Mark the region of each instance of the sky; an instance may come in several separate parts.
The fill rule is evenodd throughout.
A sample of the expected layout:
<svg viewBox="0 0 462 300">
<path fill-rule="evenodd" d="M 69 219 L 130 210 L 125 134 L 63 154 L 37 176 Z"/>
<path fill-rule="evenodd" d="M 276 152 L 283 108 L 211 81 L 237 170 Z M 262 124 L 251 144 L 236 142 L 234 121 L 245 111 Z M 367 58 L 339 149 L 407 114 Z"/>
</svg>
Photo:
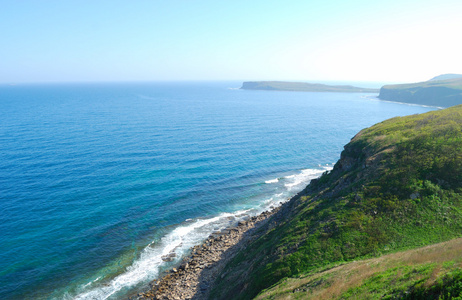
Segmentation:
<svg viewBox="0 0 462 300">
<path fill-rule="evenodd" d="M 1 0 L 0 5 L 0 83 L 53 82 L 194 80 L 266 80 L 325 81 L 420 82 L 445 73 L 462 73 L 462 43 L 460 39 L 462 28 L 462 0 L 392 0 L 384 1 L 366 0 L 317 1 L 303 0 L 249 0 L 243 1 L 193 0 L 99 1 L 75 0 Z"/>
</svg>

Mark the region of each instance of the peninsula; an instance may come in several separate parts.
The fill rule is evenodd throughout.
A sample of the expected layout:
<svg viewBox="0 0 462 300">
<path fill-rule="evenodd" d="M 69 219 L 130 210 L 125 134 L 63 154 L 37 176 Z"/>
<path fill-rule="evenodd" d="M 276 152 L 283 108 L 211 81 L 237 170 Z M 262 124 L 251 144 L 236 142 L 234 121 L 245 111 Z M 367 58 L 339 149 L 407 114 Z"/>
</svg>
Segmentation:
<svg viewBox="0 0 462 300">
<path fill-rule="evenodd" d="M 379 99 L 400 102 L 441 107 L 448 107 L 460 104 L 462 104 L 462 75 L 458 74 L 444 74 L 435 77 L 427 81 L 416 83 L 407 84 L 387 85 L 383 86 L 380 90 Z"/>
<path fill-rule="evenodd" d="M 331 92 L 354 93 L 378 93 L 380 89 L 361 88 L 348 85 L 328 85 L 316 83 L 297 82 L 275 81 L 250 81 L 246 82 L 243 82 L 241 89 L 252 90 L 263 90 L 286 91 L 291 91 L 314 92 Z"/>
<path fill-rule="evenodd" d="M 442 74 L 427 81 L 407 84 L 402 84 L 386 85 L 379 89 L 362 88 L 349 85 L 328 85 L 316 83 L 280 81 L 251 81 L 243 82 L 241 89 L 248 90 L 294 91 L 307 92 L 330 92 L 353 93 L 379 93 L 378 98 L 384 100 L 440 107 L 447 107 L 462 104 L 462 74 Z"/>
</svg>

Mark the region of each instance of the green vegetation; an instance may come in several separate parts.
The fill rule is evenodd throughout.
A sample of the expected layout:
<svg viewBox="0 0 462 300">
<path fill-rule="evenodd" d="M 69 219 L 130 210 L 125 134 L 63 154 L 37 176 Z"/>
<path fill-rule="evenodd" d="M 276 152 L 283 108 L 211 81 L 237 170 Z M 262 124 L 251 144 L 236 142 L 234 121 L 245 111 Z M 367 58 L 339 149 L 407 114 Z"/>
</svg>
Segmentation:
<svg viewBox="0 0 462 300">
<path fill-rule="evenodd" d="M 394 299 L 398 298 L 403 299 L 453 299 L 455 298 L 462 299 L 462 271 L 459 264 L 456 268 L 453 264 L 449 269 L 442 270 L 444 275 L 438 277 L 436 282 L 427 283 L 431 280 L 432 273 L 440 271 L 441 267 L 431 263 L 414 266 L 401 266 L 389 269 L 381 273 L 370 277 L 360 286 L 350 289 L 341 295 L 340 299 L 349 299 L 353 298 L 366 299 Z"/>
<path fill-rule="evenodd" d="M 462 78 L 462 74 L 443 74 L 438 76 L 431 78 L 433 79 L 429 79 L 432 81 L 437 80 L 444 80 L 451 79 Z"/>
<path fill-rule="evenodd" d="M 462 104 L 462 77 L 455 74 L 444 74 L 436 77 L 428 81 L 424 82 L 410 84 L 390 85 L 383 86 L 380 91 L 379 98 L 383 100 L 388 100 L 409 103 L 428 105 L 442 107 L 448 107 L 460 104 Z"/>
<path fill-rule="evenodd" d="M 349 263 L 326 270 L 322 270 L 308 274 L 304 274 L 296 278 L 285 279 L 269 289 L 262 292 L 256 299 L 399 299 L 454 299 L 450 297 L 460 296 L 462 292 L 460 281 L 462 273 L 460 251 L 462 247 L 462 239 L 457 239 L 452 241 L 414 250 L 410 250 L 376 258 Z"/>
<path fill-rule="evenodd" d="M 315 180 L 301 193 L 281 209 L 259 239 L 253 242 L 229 263 L 212 292 L 213 299 L 250 299 L 285 278 L 300 276 L 320 268 L 354 260 L 377 256 L 449 240 L 462 235 L 462 105 L 425 114 L 394 118 L 375 125 L 358 133 L 346 147 L 332 171 Z M 424 265 L 409 269 L 396 269 L 392 272 L 411 275 L 417 272 L 426 276 L 436 268 L 432 265 Z M 453 288 L 457 293 L 457 279 L 460 274 L 456 272 L 440 285 L 434 285 L 435 289 Z M 364 293 L 361 287 L 350 290 L 351 295 Z M 365 290 L 379 279 L 372 279 L 371 283 L 365 282 Z M 386 280 L 379 284 L 390 285 Z M 454 285 L 444 283 L 452 280 Z"/>
<path fill-rule="evenodd" d="M 319 270 L 293 278 L 286 278 L 274 286 L 260 293 L 255 299 L 261 300 L 266 299 L 451 299 L 462 296 L 462 258 L 460 254 L 462 247 L 462 239 L 451 240 L 451 241 L 421 248 L 382 256 L 381 257 L 348 263 L 325 270 Z"/>
<path fill-rule="evenodd" d="M 374 89 L 362 88 L 346 85 L 331 85 L 317 84 L 301 82 L 294 82 L 272 81 L 259 81 L 255 82 L 244 82 L 241 89 L 260 90 L 267 90 L 290 91 L 319 92 L 341 92 L 364 93 L 377 93 L 380 91 L 378 89 Z"/>
</svg>

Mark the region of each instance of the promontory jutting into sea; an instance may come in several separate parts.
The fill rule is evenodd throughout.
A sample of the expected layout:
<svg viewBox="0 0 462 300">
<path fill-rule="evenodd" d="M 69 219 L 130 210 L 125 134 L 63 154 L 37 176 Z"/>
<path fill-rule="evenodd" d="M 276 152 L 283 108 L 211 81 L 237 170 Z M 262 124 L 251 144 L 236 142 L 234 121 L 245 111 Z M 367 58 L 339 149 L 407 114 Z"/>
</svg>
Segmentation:
<svg viewBox="0 0 462 300">
<path fill-rule="evenodd" d="M 147 287 L 150 282 L 178 264 L 193 246 L 200 244 L 211 234 L 278 206 L 303 189 L 311 180 L 332 169 L 343 148 L 358 131 L 389 118 L 427 112 L 437 108 L 377 100 L 378 91 L 307 92 L 239 89 L 243 82 L 158 82 L 160 83 L 47 84 L 0 86 L 0 180 L 2 220 L 0 224 L 0 270 L 0 295 L 15 299 L 124 299 Z"/>
</svg>

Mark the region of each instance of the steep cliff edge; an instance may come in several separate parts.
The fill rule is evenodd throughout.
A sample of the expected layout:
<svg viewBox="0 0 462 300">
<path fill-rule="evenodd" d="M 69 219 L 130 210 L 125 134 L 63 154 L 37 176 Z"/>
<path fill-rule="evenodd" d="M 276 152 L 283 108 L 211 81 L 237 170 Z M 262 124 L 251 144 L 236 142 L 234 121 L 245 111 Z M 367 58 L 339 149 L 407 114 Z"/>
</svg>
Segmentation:
<svg viewBox="0 0 462 300">
<path fill-rule="evenodd" d="M 462 104 L 462 78 L 458 77 L 444 80 L 438 80 L 438 78 L 448 78 L 438 76 L 431 80 L 424 82 L 411 84 L 389 85 L 383 86 L 380 90 L 379 99 L 386 100 L 408 103 L 427 105 L 441 107 L 448 107 L 460 104 Z"/>
<path fill-rule="evenodd" d="M 268 288 L 282 279 L 292 277 L 334 264 L 418 247 L 460 237 L 462 232 L 462 105 L 448 109 L 384 121 L 360 132 L 347 144 L 333 170 L 314 181 L 302 192 L 281 208 L 262 231 L 261 236 L 235 257 L 218 277 L 211 295 L 212 299 L 251 299 L 264 289 Z"/>
</svg>

